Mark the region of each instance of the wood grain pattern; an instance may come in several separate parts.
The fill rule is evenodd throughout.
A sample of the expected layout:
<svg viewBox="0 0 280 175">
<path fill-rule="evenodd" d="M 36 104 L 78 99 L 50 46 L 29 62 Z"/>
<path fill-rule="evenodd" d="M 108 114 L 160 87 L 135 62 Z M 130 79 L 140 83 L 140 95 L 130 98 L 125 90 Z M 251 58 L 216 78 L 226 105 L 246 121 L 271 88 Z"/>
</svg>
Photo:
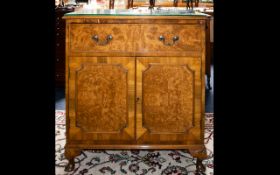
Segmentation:
<svg viewBox="0 0 280 175">
<path fill-rule="evenodd" d="M 68 101 L 70 124 L 69 132 L 70 132 L 68 140 L 77 140 L 83 142 L 88 140 L 95 141 L 105 140 L 118 141 L 121 143 L 126 140 L 133 140 L 135 134 L 134 109 L 135 91 L 134 87 L 135 65 L 135 59 L 127 57 L 118 57 L 114 58 L 106 57 L 70 57 L 69 62 L 69 97 Z"/>
<path fill-rule="evenodd" d="M 203 135 L 201 107 L 202 103 L 201 94 L 202 96 L 202 68 L 200 59 L 196 57 L 138 57 L 136 61 L 137 70 L 136 75 L 136 96 L 140 99 L 136 104 L 136 138 L 138 144 L 164 144 L 168 143 L 179 144 L 198 144 L 203 142 Z M 154 65 L 155 69 L 151 76 L 145 80 L 144 75 L 149 73 L 148 69 L 150 65 Z M 171 93 L 177 94 L 169 100 L 173 103 L 168 103 L 168 95 L 161 92 L 166 92 L 169 87 Z M 152 101 L 145 103 L 146 101 L 145 93 L 152 94 L 146 99 Z M 184 121 L 183 123 L 172 123 L 173 120 Z M 185 96 L 184 101 L 178 99 L 181 95 Z M 162 67 L 167 67 L 168 72 L 163 72 Z M 169 118 L 168 112 L 173 113 L 170 115 L 174 118 Z M 175 85 L 177 81 L 181 83 Z M 178 92 L 181 87 L 182 92 Z M 148 121 L 148 125 L 143 123 Z M 154 133 L 148 130 L 154 130 Z M 184 67 L 188 64 L 188 68 Z M 168 87 L 168 81 L 170 82 Z M 147 90 L 143 88 L 148 88 Z"/>
<path fill-rule="evenodd" d="M 96 24 L 95 25 L 89 24 L 72 24 L 70 27 L 70 52 L 94 52 L 95 54 L 99 52 L 111 53 L 118 52 L 133 52 L 133 35 L 135 26 L 125 25 L 121 24 L 117 25 L 109 24 L 104 24 L 100 25 Z M 96 35 L 97 35 L 101 43 L 102 42 L 106 41 L 107 36 L 111 35 L 114 38 L 110 41 L 105 45 L 99 45 L 91 38 Z"/>
<path fill-rule="evenodd" d="M 127 95 L 128 89 L 127 82 L 127 70 L 123 68 L 121 64 L 96 64 L 86 63 L 81 65 L 81 68 L 76 71 L 76 117 L 77 115 L 76 125 L 82 129 L 87 132 L 99 132 L 103 133 L 110 132 L 115 132 L 119 133 L 122 129 L 126 127 L 127 123 L 128 107 L 128 100 Z"/>
<path fill-rule="evenodd" d="M 102 144 L 96 144 L 88 143 L 90 144 L 80 143 L 73 143 L 70 145 L 68 145 L 68 148 L 72 148 L 91 149 L 142 149 L 146 150 L 153 149 L 188 149 L 190 153 L 195 155 L 198 156 L 202 149 L 203 151 L 205 148 L 203 145 L 199 144 L 196 145 L 188 144 L 146 144 L 148 145 L 142 144 L 143 145 L 130 143 L 126 144 Z M 201 157 L 203 156 L 201 155 L 200 155 Z"/>
<path fill-rule="evenodd" d="M 149 132 L 154 133 L 186 133 L 194 124 L 193 116 L 194 94 L 194 71 L 189 68 L 188 65 L 179 65 L 157 64 L 153 64 L 149 64 L 147 69 L 143 71 L 143 83 L 142 81 L 143 89 L 143 126 L 148 129 Z"/>
<path fill-rule="evenodd" d="M 201 33 L 201 29 L 200 24 L 190 25 L 180 25 L 176 24 L 172 25 L 164 24 L 150 24 L 144 25 L 144 23 L 141 27 L 140 35 L 142 36 L 141 39 L 136 42 L 136 52 L 153 52 L 158 54 L 158 56 L 164 56 L 168 53 L 172 53 L 175 57 L 183 52 L 190 51 L 194 51 L 199 52 L 202 50 L 201 45 L 202 40 Z M 169 43 L 173 45 L 165 45 L 163 41 L 159 40 L 160 35 L 165 38 L 165 43 Z M 173 37 L 178 36 L 179 40 L 173 43 Z"/>
<path fill-rule="evenodd" d="M 189 149 L 190 153 L 201 159 L 205 158 L 204 133 L 205 77 L 205 69 L 206 17 L 191 16 L 66 16 L 66 23 L 66 118 L 66 153 L 71 165 L 73 165 L 73 159 L 78 153 L 80 149 Z M 99 45 L 91 38 L 96 34 L 103 42 L 109 34 L 114 38 L 104 45 Z M 161 34 L 169 44 L 175 35 L 180 39 L 173 44 L 165 45 L 159 38 Z"/>
</svg>

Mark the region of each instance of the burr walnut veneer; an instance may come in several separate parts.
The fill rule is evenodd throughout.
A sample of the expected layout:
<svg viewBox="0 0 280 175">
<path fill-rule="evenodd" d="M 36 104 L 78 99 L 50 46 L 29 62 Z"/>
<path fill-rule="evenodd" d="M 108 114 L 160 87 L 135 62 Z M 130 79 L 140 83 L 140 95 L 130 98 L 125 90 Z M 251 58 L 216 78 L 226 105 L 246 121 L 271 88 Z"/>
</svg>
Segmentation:
<svg viewBox="0 0 280 175">
<path fill-rule="evenodd" d="M 75 12 L 66 15 L 66 60 L 66 103 L 67 119 L 66 146 L 65 155 L 69 162 L 67 170 L 72 170 L 74 166 L 74 158 L 84 149 L 187 149 L 197 160 L 197 172 L 205 170 L 200 161 L 207 156 L 204 145 L 204 121 L 205 85 L 204 81 L 205 67 L 205 37 L 207 17 L 203 14 L 191 15 L 185 14 L 173 15 L 139 15 L 105 14 Z"/>
</svg>

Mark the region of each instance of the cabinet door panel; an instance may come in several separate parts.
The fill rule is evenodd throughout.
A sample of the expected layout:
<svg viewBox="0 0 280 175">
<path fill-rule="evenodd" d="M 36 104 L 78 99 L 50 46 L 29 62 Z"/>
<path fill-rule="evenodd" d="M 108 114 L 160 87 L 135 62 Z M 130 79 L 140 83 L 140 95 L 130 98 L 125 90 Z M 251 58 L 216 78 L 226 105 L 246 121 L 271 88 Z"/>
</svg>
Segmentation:
<svg viewBox="0 0 280 175">
<path fill-rule="evenodd" d="M 69 57 L 69 68 L 70 72 L 69 77 L 69 90 L 68 94 L 69 98 L 69 105 L 70 133 L 70 140 L 90 141 L 91 143 L 101 141 L 102 145 L 107 143 L 103 141 L 123 143 L 125 141 L 134 140 L 135 136 L 134 112 L 135 100 L 135 59 L 127 57 L 118 57 L 114 58 L 106 57 Z"/>
<path fill-rule="evenodd" d="M 136 89 L 137 93 L 137 129 L 136 134 L 137 142 L 143 144 L 155 144 L 174 143 L 179 144 L 200 143 L 202 139 L 201 126 L 201 113 L 202 101 L 201 97 L 202 93 L 201 86 L 201 63 L 200 58 L 184 57 L 143 57 L 141 58 L 137 58 L 137 85 Z"/>
</svg>

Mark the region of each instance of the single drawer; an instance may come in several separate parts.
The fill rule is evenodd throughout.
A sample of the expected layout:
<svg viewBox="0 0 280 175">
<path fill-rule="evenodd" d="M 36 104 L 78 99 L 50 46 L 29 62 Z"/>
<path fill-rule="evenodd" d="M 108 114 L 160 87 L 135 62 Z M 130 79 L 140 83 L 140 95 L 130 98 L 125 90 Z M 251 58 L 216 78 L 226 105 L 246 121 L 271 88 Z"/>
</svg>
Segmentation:
<svg viewBox="0 0 280 175">
<path fill-rule="evenodd" d="M 142 24 L 139 36 L 142 36 L 140 40 L 136 44 L 136 49 L 137 55 L 158 56 L 158 55 L 162 56 L 166 56 L 170 55 L 175 56 L 182 56 L 187 55 L 191 52 L 201 53 L 202 49 L 204 46 L 204 31 L 200 24 L 195 24 L 178 24 L 173 25 L 167 24 Z"/>
<path fill-rule="evenodd" d="M 124 24 L 71 24 L 70 27 L 69 37 L 70 47 L 70 53 L 79 53 L 84 52 L 88 54 L 92 53 L 94 55 L 100 55 L 100 53 L 104 53 L 107 56 L 112 55 L 116 56 L 117 55 L 122 55 L 126 53 L 133 53 L 133 35 L 135 26 Z"/>
</svg>

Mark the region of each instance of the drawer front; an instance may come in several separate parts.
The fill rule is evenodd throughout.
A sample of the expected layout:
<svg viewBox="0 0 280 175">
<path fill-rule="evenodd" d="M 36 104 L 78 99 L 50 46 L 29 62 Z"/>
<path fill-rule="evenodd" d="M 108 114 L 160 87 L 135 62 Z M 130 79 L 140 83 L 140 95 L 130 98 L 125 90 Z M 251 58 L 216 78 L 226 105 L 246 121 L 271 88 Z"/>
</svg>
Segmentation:
<svg viewBox="0 0 280 175">
<path fill-rule="evenodd" d="M 70 53 L 79 53 L 83 52 L 87 53 L 93 53 L 94 55 L 98 55 L 98 53 L 106 53 L 107 57 L 109 55 L 117 56 L 115 55 L 122 55 L 128 52 L 133 53 L 133 35 L 135 26 L 123 24 L 70 24 Z"/>
<path fill-rule="evenodd" d="M 202 49 L 203 45 L 203 28 L 198 24 L 179 25 L 161 24 L 142 24 L 141 29 L 139 36 L 142 36 L 140 40 L 136 43 L 136 49 L 137 55 L 158 56 L 168 56 L 172 55 L 173 56 L 188 55 L 189 52 L 193 52 L 200 53 Z"/>
</svg>

